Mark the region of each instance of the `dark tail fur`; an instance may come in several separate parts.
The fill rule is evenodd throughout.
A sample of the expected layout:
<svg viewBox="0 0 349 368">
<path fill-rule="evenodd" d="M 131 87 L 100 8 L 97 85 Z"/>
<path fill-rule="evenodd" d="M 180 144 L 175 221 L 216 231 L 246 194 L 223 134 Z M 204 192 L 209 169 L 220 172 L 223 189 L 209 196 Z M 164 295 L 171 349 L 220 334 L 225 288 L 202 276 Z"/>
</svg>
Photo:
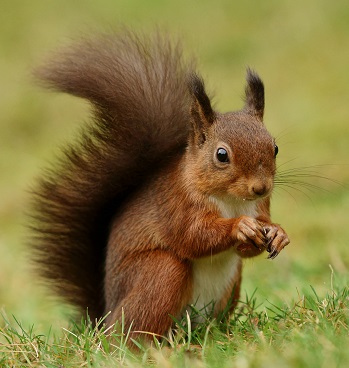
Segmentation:
<svg viewBox="0 0 349 368">
<path fill-rule="evenodd" d="M 179 46 L 174 46 L 165 38 L 157 34 L 151 39 L 126 32 L 120 35 L 107 35 L 91 40 L 84 40 L 58 54 L 47 64 L 34 73 L 48 87 L 84 98 L 91 102 L 94 110 L 94 121 L 83 131 L 78 144 L 69 146 L 65 151 L 59 167 L 54 168 L 42 178 L 34 194 L 35 259 L 44 278 L 51 280 L 58 291 L 69 302 L 89 311 L 91 319 L 102 317 L 104 310 L 103 282 L 104 276 L 104 257 L 110 221 L 124 200 L 145 182 L 148 175 L 152 174 L 167 158 L 185 147 L 190 127 L 189 121 L 190 101 L 188 90 L 188 76 L 192 63 L 184 63 Z"/>
</svg>

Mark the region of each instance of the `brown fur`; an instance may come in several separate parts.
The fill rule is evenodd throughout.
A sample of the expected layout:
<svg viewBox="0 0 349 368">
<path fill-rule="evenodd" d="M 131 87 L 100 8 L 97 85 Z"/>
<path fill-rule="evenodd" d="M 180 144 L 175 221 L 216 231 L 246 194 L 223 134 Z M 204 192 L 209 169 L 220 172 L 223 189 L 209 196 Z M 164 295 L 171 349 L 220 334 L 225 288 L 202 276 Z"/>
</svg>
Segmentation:
<svg viewBox="0 0 349 368">
<path fill-rule="evenodd" d="M 70 302 L 84 309 L 88 307 L 91 318 L 97 318 L 110 311 L 107 321 L 109 325 L 119 321 L 124 313 L 127 328 L 133 321 L 133 329 L 162 334 L 171 326 L 171 315 L 180 316 L 190 301 L 193 290 L 193 265 L 196 259 L 214 256 L 232 248 L 237 257 L 251 257 L 267 250 L 275 257 L 289 241 L 284 231 L 270 221 L 269 206 L 275 172 L 275 143 L 262 123 L 264 104 L 264 87 L 257 74 L 248 70 L 245 107 L 241 111 L 223 114 L 213 111 L 202 80 L 192 69 L 192 63 L 183 61 L 180 50 L 158 34 L 151 39 L 125 32 L 121 35 L 103 36 L 94 40 L 83 41 L 64 51 L 37 72 L 40 79 L 50 87 L 88 99 L 92 103 L 95 114 L 93 124 L 85 130 L 78 145 L 70 146 L 66 151 L 60 168 L 43 177 L 35 193 L 36 259 L 44 276 L 53 281 L 60 294 Z M 241 280 L 241 259 L 236 272 L 228 283 L 228 287 L 216 302 L 216 314 L 224 309 L 234 289 L 234 306 L 238 298 Z M 216 151 L 220 146 L 226 150 L 230 160 L 221 163 Z M 237 215 L 232 217 L 224 217 L 218 201 Z M 244 208 L 256 208 L 253 216 Z"/>
</svg>

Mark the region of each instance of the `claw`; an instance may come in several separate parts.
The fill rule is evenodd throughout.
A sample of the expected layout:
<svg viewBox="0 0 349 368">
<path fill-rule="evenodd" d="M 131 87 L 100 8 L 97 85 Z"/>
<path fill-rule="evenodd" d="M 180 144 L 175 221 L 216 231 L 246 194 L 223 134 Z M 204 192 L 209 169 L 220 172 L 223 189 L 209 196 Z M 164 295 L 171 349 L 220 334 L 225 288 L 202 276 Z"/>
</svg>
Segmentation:
<svg viewBox="0 0 349 368">
<path fill-rule="evenodd" d="M 267 258 L 270 259 L 275 259 L 276 257 L 279 253 L 277 250 L 278 249 L 273 249 Z"/>
</svg>

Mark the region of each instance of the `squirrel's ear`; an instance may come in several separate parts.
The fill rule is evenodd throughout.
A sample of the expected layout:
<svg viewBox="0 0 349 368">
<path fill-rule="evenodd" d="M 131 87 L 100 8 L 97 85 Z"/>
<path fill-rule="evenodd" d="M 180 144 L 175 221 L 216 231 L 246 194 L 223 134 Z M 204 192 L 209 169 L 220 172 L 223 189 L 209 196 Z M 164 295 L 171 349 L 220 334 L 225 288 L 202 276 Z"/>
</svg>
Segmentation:
<svg viewBox="0 0 349 368">
<path fill-rule="evenodd" d="M 197 75 L 198 74 L 192 73 L 189 78 L 189 84 L 190 92 L 192 96 L 191 112 L 191 119 L 193 127 L 193 131 L 195 139 L 200 145 L 206 140 L 206 135 L 209 128 L 213 123 L 215 119 L 215 114 L 211 106 L 210 100 L 205 91 L 205 87 L 202 78 Z"/>
<path fill-rule="evenodd" d="M 264 112 L 264 85 L 257 73 L 248 68 L 247 71 L 247 75 L 246 79 L 247 83 L 245 90 L 245 110 L 255 115 L 262 121 Z"/>
</svg>

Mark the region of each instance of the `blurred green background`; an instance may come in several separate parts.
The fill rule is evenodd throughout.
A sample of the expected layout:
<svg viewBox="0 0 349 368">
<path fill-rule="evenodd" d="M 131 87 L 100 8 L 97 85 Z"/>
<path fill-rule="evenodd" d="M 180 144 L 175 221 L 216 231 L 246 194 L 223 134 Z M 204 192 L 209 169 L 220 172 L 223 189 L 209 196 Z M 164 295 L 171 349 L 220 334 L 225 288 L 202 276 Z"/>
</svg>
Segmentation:
<svg viewBox="0 0 349 368">
<path fill-rule="evenodd" d="M 349 3 L 344 0 L 322 0 L 218 1 L 100 0 L 53 1 L 2 0 L 0 20 L 0 307 L 9 315 L 14 314 L 24 325 L 61 326 L 65 319 L 65 309 L 58 303 L 49 299 L 30 269 L 25 213 L 29 205 L 28 190 L 47 163 L 54 158 L 62 145 L 74 137 L 78 128 L 89 116 L 88 104 L 77 99 L 40 90 L 33 82 L 30 71 L 54 50 L 82 34 L 108 30 L 121 23 L 137 30 L 151 31 L 156 24 L 182 40 L 186 52 L 195 54 L 209 90 L 215 94 L 214 102 L 217 109 L 223 111 L 241 108 L 246 65 L 256 69 L 264 81 L 266 88 L 266 107 L 265 122 L 277 141 L 280 150 L 278 161 L 281 170 L 304 167 L 303 174 L 325 177 L 296 177 L 296 171 L 288 179 L 291 187 L 276 188 L 272 204 L 273 219 L 287 230 L 291 239 L 291 245 L 273 261 L 266 260 L 264 256 L 246 262 L 243 290 L 250 294 L 257 288 L 257 298 L 265 307 L 270 302 L 292 306 L 311 285 L 320 293 L 330 289 L 332 266 L 334 282 L 344 284 L 348 281 L 349 257 L 349 127 Z M 318 187 L 309 189 L 291 184 L 295 180 L 301 180 Z"/>
</svg>

